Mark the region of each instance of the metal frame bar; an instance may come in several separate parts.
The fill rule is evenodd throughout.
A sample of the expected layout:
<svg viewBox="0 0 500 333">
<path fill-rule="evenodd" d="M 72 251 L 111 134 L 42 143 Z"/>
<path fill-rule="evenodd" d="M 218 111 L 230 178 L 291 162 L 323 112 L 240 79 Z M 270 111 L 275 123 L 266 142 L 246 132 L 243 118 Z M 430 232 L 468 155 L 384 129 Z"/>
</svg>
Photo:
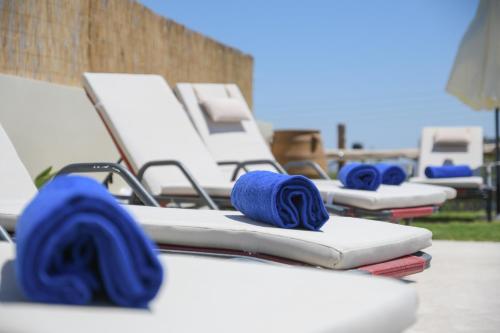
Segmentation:
<svg viewBox="0 0 500 333">
<path fill-rule="evenodd" d="M 235 161 L 221 161 L 217 163 L 221 166 L 228 165 L 235 165 L 236 167 L 231 178 L 231 181 L 235 181 L 239 172 L 243 169 L 246 172 L 248 172 L 247 166 L 254 165 L 270 165 L 275 168 L 278 173 L 283 174 L 287 174 L 286 170 L 280 165 L 276 161 L 264 159 L 257 160 Z"/>
<path fill-rule="evenodd" d="M 142 182 L 145 172 L 149 169 L 153 167 L 164 166 L 173 166 L 178 168 L 183 174 L 190 183 L 197 193 L 206 203 L 210 209 L 217 210 L 219 209 L 215 202 L 211 198 L 208 194 L 197 182 L 185 166 L 181 162 L 174 160 L 158 160 L 156 161 L 151 161 L 144 164 L 139 170 L 137 176 L 138 181 Z"/>
<path fill-rule="evenodd" d="M 153 196 L 147 192 L 139 181 L 134 176 L 130 171 L 121 165 L 116 163 L 75 163 L 64 167 L 56 174 L 58 175 L 74 173 L 91 173 L 95 172 L 102 173 L 100 172 L 112 173 L 120 175 L 133 191 L 142 203 L 147 206 L 160 207 L 160 206 Z"/>
<path fill-rule="evenodd" d="M 109 184 L 112 184 L 113 182 L 113 174 L 111 171 L 105 178 L 102 182 L 103 184 L 106 188 L 109 188 Z M 120 166 L 123 160 L 121 157 L 117 160 L 116 164 L 120 164 Z"/>
<path fill-rule="evenodd" d="M 318 174 L 321 179 L 329 180 L 331 179 L 328 175 L 319 165 L 319 164 L 313 161 L 309 160 L 303 160 L 299 161 L 291 161 L 287 163 L 282 167 L 288 172 L 290 168 L 301 168 L 308 167 L 312 169 Z"/>
<path fill-rule="evenodd" d="M 7 231 L 5 230 L 3 226 L 0 226 L 0 241 L 7 241 L 5 242 L 13 243 L 13 242 Z"/>
<path fill-rule="evenodd" d="M 495 111 L 495 155 L 496 184 L 495 189 L 496 187 L 496 215 L 500 215 L 500 194 L 499 196 L 500 188 L 500 176 L 499 178 L 500 170 L 500 145 L 499 141 L 500 127 L 499 120 L 500 122 L 500 108 L 496 106 Z"/>
</svg>

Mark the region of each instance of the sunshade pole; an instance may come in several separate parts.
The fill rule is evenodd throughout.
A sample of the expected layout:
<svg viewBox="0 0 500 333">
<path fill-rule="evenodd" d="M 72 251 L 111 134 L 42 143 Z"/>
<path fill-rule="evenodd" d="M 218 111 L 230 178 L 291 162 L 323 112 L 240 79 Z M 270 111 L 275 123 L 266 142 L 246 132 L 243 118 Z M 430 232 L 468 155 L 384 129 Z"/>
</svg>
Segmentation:
<svg viewBox="0 0 500 333">
<path fill-rule="evenodd" d="M 495 108 L 495 147 L 496 167 L 495 171 L 496 179 L 496 209 L 497 217 L 500 213 L 500 167 L 499 163 L 500 159 L 499 138 L 499 107 Z"/>
</svg>

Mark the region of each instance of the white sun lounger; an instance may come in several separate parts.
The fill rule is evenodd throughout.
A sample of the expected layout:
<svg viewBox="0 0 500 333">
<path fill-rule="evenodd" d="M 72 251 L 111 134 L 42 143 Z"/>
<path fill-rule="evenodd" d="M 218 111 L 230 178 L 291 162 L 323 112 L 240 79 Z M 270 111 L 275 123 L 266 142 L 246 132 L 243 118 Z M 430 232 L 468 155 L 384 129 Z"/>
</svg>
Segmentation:
<svg viewBox="0 0 500 333">
<path fill-rule="evenodd" d="M 126 206 L 149 235 L 164 249 L 217 253 L 258 257 L 275 261 L 324 267 L 331 269 L 360 269 L 366 272 L 391 276 L 401 276 L 421 271 L 427 267 L 430 258 L 424 254 L 413 254 L 431 245 L 431 233 L 425 229 L 366 220 L 343 217 L 335 217 L 323 227 L 321 232 L 280 229 L 251 220 L 234 211 L 219 211 L 176 209 L 136 206 Z M 11 232 L 15 231 L 15 224 L 24 206 L 37 192 L 24 166 L 17 155 L 7 135 L 0 125 L 0 153 L 3 158 L 0 167 L 0 225 Z M 389 261 L 377 267 L 361 267 L 368 265 L 378 264 Z"/>
<path fill-rule="evenodd" d="M 456 165 L 465 164 L 476 170 L 484 167 L 483 160 L 483 131 L 481 127 L 425 127 L 422 130 L 418 168 L 416 176 L 409 180 L 414 183 L 438 185 L 456 188 L 459 198 L 476 197 L 485 198 L 487 202 L 487 211 L 488 219 L 491 219 L 491 188 L 484 183 L 483 177 L 479 176 L 465 177 L 441 178 L 432 179 L 425 176 L 425 168 L 429 166 L 439 166 L 447 163 Z"/>
<path fill-rule="evenodd" d="M 415 182 L 449 186 L 456 188 L 473 188 L 478 189 L 483 186 L 483 178 L 478 176 L 470 177 L 460 177 L 440 179 L 430 179 L 425 176 L 425 168 L 428 166 L 437 166 L 442 165 L 446 162 L 456 165 L 464 164 L 470 166 L 473 170 L 483 166 L 483 131 L 481 127 L 424 127 L 422 131 L 418 169 L 417 176 L 410 180 Z"/>
<path fill-rule="evenodd" d="M 354 274 L 298 268 L 180 254 L 160 255 L 160 259 L 166 269 L 166 277 L 159 293 L 147 310 L 128 309 L 103 305 L 95 306 L 75 306 L 55 305 L 30 302 L 24 298 L 16 282 L 14 268 L 14 250 L 11 244 L 0 241 L 0 331 L 7 332 L 61 333 L 66 332 L 200 332 L 268 332 L 401 332 L 413 324 L 416 318 L 417 298 L 414 288 L 395 280 L 369 278 Z"/>
<path fill-rule="evenodd" d="M 228 161 L 244 161 L 259 160 L 270 161 L 277 164 L 268 146 L 260 134 L 256 123 L 249 111 L 247 104 L 237 85 L 233 84 L 199 84 L 181 83 L 176 85 L 176 93 L 182 102 L 198 132 L 214 159 L 219 162 Z M 440 205 L 447 199 L 453 198 L 456 193 L 452 188 L 439 188 L 427 186 L 414 185 L 406 183 L 400 186 L 391 186 L 383 185 L 375 192 L 345 189 L 338 181 L 327 180 L 315 180 L 320 189 L 329 189 L 334 203 L 352 207 L 361 208 L 368 211 L 400 209 L 394 213 L 411 217 L 412 213 L 419 215 L 418 210 L 401 210 L 402 208 L 432 206 Z M 200 106 L 200 96 L 206 98 L 227 99 L 231 98 L 239 101 L 248 109 L 249 119 L 236 122 L 214 122 Z M 220 167 L 225 174 L 226 179 L 234 175 L 234 165 L 221 165 Z M 277 171 L 272 164 L 260 164 L 255 166 L 246 166 L 250 170 L 257 168 L 266 170 Z M 422 209 L 421 212 L 432 212 L 432 209 Z"/>
<path fill-rule="evenodd" d="M 109 130 L 130 169 L 142 177 L 142 169 L 153 161 L 175 160 L 183 164 L 193 177 L 210 196 L 223 203 L 228 201 L 233 184 L 224 175 L 200 138 L 184 110 L 162 77 L 153 75 L 86 73 L 84 77 L 84 86 Z M 389 212 L 392 217 L 401 218 L 429 214 L 447 199 L 445 192 L 438 188 L 424 189 L 417 184 L 402 190 L 396 187 L 384 187 L 375 193 L 367 194 L 362 191 L 344 191 L 333 182 L 324 181 L 317 184 L 324 200 L 329 204 L 333 200 L 335 204 L 347 205 L 366 212 L 383 213 Z M 194 196 L 196 192 L 180 171 L 169 166 L 157 166 L 149 169 L 144 175 L 144 182 L 155 196 Z M 351 209 L 346 214 L 353 213 Z"/>
</svg>

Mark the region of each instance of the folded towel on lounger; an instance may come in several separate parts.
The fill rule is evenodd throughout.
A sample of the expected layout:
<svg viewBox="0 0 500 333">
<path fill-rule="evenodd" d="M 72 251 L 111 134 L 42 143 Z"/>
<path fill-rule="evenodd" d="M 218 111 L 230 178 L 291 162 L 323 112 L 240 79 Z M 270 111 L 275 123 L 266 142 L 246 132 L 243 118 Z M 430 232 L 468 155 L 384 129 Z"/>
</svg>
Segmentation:
<svg viewBox="0 0 500 333">
<path fill-rule="evenodd" d="M 407 177 L 405 170 L 401 166 L 394 164 L 382 163 L 378 163 L 374 165 L 380 173 L 381 177 L 381 183 L 388 185 L 399 185 L 405 181 Z"/>
<path fill-rule="evenodd" d="M 443 178 L 464 177 L 471 177 L 473 174 L 472 170 L 469 166 L 465 165 L 445 165 L 443 166 L 430 166 L 426 167 L 425 171 L 425 175 L 429 178 Z"/>
<path fill-rule="evenodd" d="M 338 178 L 345 187 L 351 189 L 366 190 L 375 191 L 380 185 L 381 181 L 381 177 L 380 173 L 375 166 L 355 162 L 344 165 L 339 172 Z"/>
<path fill-rule="evenodd" d="M 301 228 L 313 230 L 319 230 L 329 218 L 320 194 L 315 185 L 307 177 L 286 175 L 265 171 L 256 171 L 246 173 L 238 179 L 233 188 L 231 195 L 231 201 L 234 207 L 247 216 L 255 220 L 283 228 Z"/>
<path fill-rule="evenodd" d="M 146 307 L 149 301 L 155 297 L 162 283 L 163 272 L 152 242 L 128 213 L 120 206 L 112 195 L 99 183 L 89 178 L 77 176 L 59 176 L 43 187 L 29 205 L 25 209 L 18 221 L 16 232 L 16 272 L 19 283 L 26 296 L 33 301 L 70 304 L 88 304 L 97 297 L 103 297 L 120 306 L 135 307 Z"/>
</svg>

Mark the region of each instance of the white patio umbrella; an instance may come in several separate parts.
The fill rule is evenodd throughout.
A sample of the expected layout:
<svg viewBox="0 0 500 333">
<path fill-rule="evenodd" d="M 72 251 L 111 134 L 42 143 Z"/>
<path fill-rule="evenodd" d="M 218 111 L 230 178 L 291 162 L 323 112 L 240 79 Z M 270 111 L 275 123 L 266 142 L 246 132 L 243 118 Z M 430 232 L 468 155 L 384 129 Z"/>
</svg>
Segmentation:
<svg viewBox="0 0 500 333">
<path fill-rule="evenodd" d="M 499 119 L 500 97 L 500 0 L 481 0 L 475 16 L 461 42 L 449 80 L 446 88 L 448 92 L 454 95 L 466 104 L 476 110 L 495 110 L 496 155 L 496 161 L 499 162 Z M 500 214 L 500 183 L 498 163 L 496 169 L 497 178 L 496 182 L 497 192 L 496 200 L 497 214 Z"/>
</svg>

